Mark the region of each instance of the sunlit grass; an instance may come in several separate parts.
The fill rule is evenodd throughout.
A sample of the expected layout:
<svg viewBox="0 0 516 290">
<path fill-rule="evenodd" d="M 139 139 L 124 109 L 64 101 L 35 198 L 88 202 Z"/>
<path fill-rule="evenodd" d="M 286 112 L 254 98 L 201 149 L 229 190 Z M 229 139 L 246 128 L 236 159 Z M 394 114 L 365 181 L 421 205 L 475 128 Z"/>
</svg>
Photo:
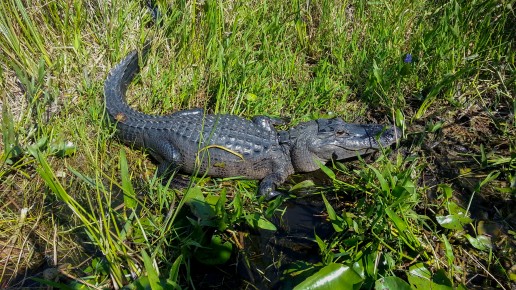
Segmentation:
<svg viewBox="0 0 516 290">
<path fill-rule="evenodd" d="M 152 50 L 141 74 L 130 88 L 128 98 L 132 106 L 149 114 L 164 114 L 185 108 L 203 107 L 210 112 L 235 114 L 248 117 L 260 114 L 292 118 L 290 126 L 313 118 L 339 116 L 349 121 L 397 124 L 405 133 L 397 148 L 387 149 L 366 162 L 361 159 L 348 166 L 338 163 L 322 168 L 334 186 L 311 188 L 312 192 L 336 196 L 352 208 L 326 202 L 326 212 L 335 232 L 332 239 L 317 239 L 322 262 L 285 274 L 297 282 L 307 286 L 338 270 L 345 272 L 349 283 L 369 288 L 400 284 L 451 287 L 504 287 L 509 290 L 516 280 L 513 243 L 516 238 L 513 215 L 503 206 L 514 202 L 516 183 L 516 136 L 515 1 L 345 1 L 285 2 L 157 1 L 161 17 L 156 24 L 141 1 L 52 1 L 45 3 L 9 0 L 0 3 L 0 82 L 2 110 L 0 164 L 0 197 L 2 201 L 0 220 L 0 286 L 19 285 L 34 276 L 47 285 L 98 288 L 138 287 L 175 288 L 196 286 L 190 266 L 195 260 L 208 264 L 224 264 L 245 248 L 240 237 L 246 228 L 275 230 L 269 216 L 281 207 L 282 198 L 268 202 L 255 196 L 257 182 L 197 178 L 182 189 L 155 177 L 155 167 L 147 155 L 118 143 L 104 120 L 103 83 L 109 70 L 131 50 L 141 48 L 146 39 L 152 41 Z M 309 182 L 298 185 L 300 189 L 313 184 Z"/>
</svg>

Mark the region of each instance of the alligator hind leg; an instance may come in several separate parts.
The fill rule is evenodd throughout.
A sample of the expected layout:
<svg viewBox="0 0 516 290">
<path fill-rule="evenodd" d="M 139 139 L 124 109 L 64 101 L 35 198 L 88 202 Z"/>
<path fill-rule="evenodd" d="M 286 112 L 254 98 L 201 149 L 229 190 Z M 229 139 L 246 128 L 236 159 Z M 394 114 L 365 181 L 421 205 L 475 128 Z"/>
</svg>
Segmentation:
<svg viewBox="0 0 516 290">
<path fill-rule="evenodd" d="M 181 165 L 180 166 L 181 157 L 179 152 L 167 139 L 160 136 L 146 136 L 144 146 L 147 148 L 154 148 L 150 152 L 151 156 L 155 159 L 158 164 L 158 168 L 157 172 L 158 176 L 165 176 L 170 175 L 179 169 L 180 169 Z"/>
</svg>

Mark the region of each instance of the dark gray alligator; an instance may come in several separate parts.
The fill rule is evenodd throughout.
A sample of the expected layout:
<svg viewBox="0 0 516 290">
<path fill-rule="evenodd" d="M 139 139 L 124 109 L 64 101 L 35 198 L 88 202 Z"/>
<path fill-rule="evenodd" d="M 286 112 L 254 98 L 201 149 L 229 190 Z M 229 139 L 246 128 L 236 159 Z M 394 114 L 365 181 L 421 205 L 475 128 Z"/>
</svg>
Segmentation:
<svg viewBox="0 0 516 290">
<path fill-rule="evenodd" d="M 116 124 L 118 138 L 134 147 L 147 149 L 158 163 L 158 175 L 178 170 L 184 173 L 206 175 L 216 177 L 239 177 L 262 180 L 259 189 L 259 193 L 269 198 L 277 195 L 276 189 L 290 174 L 313 171 L 319 169 L 318 162 L 325 163 L 331 160 L 340 160 L 368 153 L 382 147 L 391 145 L 400 137 L 399 129 L 375 124 L 349 124 L 339 118 L 314 120 L 302 123 L 286 131 L 277 131 L 273 125 L 284 124 L 280 119 L 258 116 L 250 120 L 235 115 L 217 114 L 205 114 L 202 109 L 179 111 L 169 115 L 159 116 L 146 115 L 133 109 L 125 102 L 125 96 L 128 85 L 139 71 L 139 57 L 137 52 L 133 51 L 110 71 L 105 83 L 105 101 L 109 120 Z"/>
</svg>

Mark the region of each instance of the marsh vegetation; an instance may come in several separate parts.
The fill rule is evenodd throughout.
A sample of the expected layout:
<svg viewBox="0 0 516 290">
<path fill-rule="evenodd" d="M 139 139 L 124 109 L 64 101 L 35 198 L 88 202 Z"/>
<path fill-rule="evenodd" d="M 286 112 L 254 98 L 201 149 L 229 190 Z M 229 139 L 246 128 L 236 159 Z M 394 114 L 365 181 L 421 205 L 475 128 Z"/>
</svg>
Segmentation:
<svg viewBox="0 0 516 290">
<path fill-rule="evenodd" d="M 5 0 L 0 2 L 0 98 L 2 109 L 0 156 L 0 287 L 66 287 L 74 289 L 117 289 L 292 288 L 303 289 L 325 281 L 346 289 L 411 289 L 516 289 L 516 126 L 516 21 L 515 0 L 384 1 L 158 1 L 158 23 L 153 22 L 145 1 Z M 122 145 L 113 138 L 114 128 L 104 123 L 103 84 L 109 70 L 131 50 L 140 49 L 149 38 L 153 43 L 146 65 L 127 93 L 131 106 L 148 114 L 163 114 L 200 106 L 213 113 L 228 113 L 248 117 L 263 115 L 291 118 L 290 126 L 309 119 L 339 116 L 350 122 L 395 124 L 403 130 L 403 137 L 397 145 L 347 163 L 331 162 L 314 174 L 293 176 L 282 189 L 286 195 L 268 202 L 256 195 L 257 181 L 193 177 L 180 186 L 178 179 L 162 180 L 156 176 L 156 167 L 147 154 Z"/>
</svg>

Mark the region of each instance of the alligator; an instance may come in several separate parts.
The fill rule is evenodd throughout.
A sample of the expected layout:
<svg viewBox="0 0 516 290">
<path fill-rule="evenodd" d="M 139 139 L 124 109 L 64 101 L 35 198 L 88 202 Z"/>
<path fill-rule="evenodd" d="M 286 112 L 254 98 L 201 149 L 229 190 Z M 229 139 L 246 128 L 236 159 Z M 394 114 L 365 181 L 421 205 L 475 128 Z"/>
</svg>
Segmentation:
<svg viewBox="0 0 516 290">
<path fill-rule="evenodd" d="M 354 124 L 344 122 L 341 118 L 319 119 L 301 123 L 287 130 L 276 130 L 275 126 L 286 124 L 282 119 L 263 116 L 256 116 L 250 120 L 239 116 L 226 114 L 208 114 L 202 109 L 193 109 L 180 111 L 167 115 L 148 115 L 131 108 L 126 101 L 125 97 L 128 86 L 140 69 L 140 56 L 146 55 L 150 47 L 146 44 L 141 55 L 136 50 L 131 52 L 116 66 L 109 73 L 104 86 L 106 108 L 109 122 L 116 125 L 117 138 L 128 145 L 148 151 L 158 164 L 158 175 L 164 175 L 176 172 L 217 177 L 238 177 L 261 180 L 259 185 L 258 194 L 270 199 L 281 193 L 276 190 L 291 174 L 315 171 L 330 160 L 342 160 L 365 154 L 393 144 L 401 136 L 398 127 L 373 124 Z"/>
</svg>

